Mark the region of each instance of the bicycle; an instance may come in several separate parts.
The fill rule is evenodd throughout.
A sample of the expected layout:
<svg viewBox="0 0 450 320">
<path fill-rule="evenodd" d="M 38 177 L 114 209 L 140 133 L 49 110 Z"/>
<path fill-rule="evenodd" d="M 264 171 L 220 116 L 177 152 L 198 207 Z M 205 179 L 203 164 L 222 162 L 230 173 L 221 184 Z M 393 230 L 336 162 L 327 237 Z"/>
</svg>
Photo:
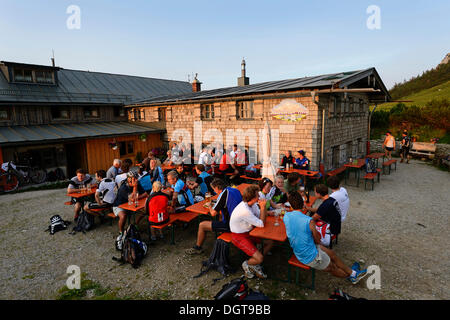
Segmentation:
<svg viewBox="0 0 450 320">
<path fill-rule="evenodd" d="M 3 172 L 0 175 L 0 193 L 6 193 L 15 191 L 20 186 L 33 183 L 36 184 L 42 183 L 46 181 L 47 174 L 45 170 L 33 168 L 29 165 L 16 165 L 11 161 L 6 164 L 6 170 L 2 169 Z"/>
</svg>

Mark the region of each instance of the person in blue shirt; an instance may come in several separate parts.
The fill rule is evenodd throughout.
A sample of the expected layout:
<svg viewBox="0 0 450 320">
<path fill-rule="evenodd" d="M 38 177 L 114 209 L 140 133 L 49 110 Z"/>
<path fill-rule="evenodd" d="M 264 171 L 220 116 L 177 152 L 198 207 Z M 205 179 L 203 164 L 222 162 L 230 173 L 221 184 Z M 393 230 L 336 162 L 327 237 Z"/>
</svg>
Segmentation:
<svg viewBox="0 0 450 320">
<path fill-rule="evenodd" d="M 310 160 L 305 156 L 305 152 L 302 150 L 301 150 L 295 153 L 295 159 L 294 168 L 296 169 L 309 170 L 310 166 Z"/>
<path fill-rule="evenodd" d="M 201 164 L 197 164 L 195 167 L 195 170 L 198 176 L 194 182 L 190 185 L 190 188 L 195 190 L 196 188 L 200 187 L 200 196 L 204 198 L 207 192 L 211 192 L 211 195 L 215 195 L 215 191 L 211 188 L 210 183 L 212 182 L 213 178 L 210 174 L 206 172 L 206 170 L 205 165 Z"/>
<path fill-rule="evenodd" d="M 168 173 L 167 178 L 170 185 L 173 190 L 172 195 L 172 206 L 176 208 L 180 206 L 190 206 L 194 204 L 194 200 L 193 196 L 191 192 L 187 186 L 182 180 L 178 179 L 178 173 L 174 170 Z"/>
<path fill-rule="evenodd" d="M 242 196 L 239 190 L 235 188 L 227 187 L 226 183 L 220 179 L 216 178 L 211 182 L 211 186 L 215 193 L 219 194 L 216 203 L 210 207 L 210 213 L 212 217 L 221 214 L 220 220 L 204 221 L 200 223 L 197 236 L 197 241 L 194 247 L 190 248 L 185 252 L 188 254 L 199 254 L 203 253 L 202 245 L 206 237 L 206 233 L 211 231 L 218 232 L 231 232 L 230 229 L 229 223 L 232 213 L 235 208 L 242 200 Z"/>
<path fill-rule="evenodd" d="M 151 194 L 152 190 L 153 183 L 156 181 L 160 181 L 163 186 L 165 185 L 165 181 L 163 173 L 163 170 L 157 164 L 157 160 L 154 158 L 152 158 L 149 163 L 149 167 L 147 172 L 139 178 L 138 182 L 142 187 L 148 194 Z"/>
<path fill-rule="evenodd" d="M 301 212 L 304 206 L 303 200 L 301 196 L 298 192 L 289 193 L 288 200 L 291 206 L 294 210 L 285 214 L 283 219 L 286 229 L 286 233 L 290 244 L 297 259 L 302 263 L 315 269 L 331 273 L 333 275 L 340 278 L 346 278 L 354 284 L 358 282 L 367 275 L 367 269 L 359 270 L 359 265 L 356 261 L 351 268 L 344 264 L 342 260 L 331 250 L 325 247 L 320 244 L 320 235 L 316 229 L 316 224 L 314 220 Z"/>
</svg>

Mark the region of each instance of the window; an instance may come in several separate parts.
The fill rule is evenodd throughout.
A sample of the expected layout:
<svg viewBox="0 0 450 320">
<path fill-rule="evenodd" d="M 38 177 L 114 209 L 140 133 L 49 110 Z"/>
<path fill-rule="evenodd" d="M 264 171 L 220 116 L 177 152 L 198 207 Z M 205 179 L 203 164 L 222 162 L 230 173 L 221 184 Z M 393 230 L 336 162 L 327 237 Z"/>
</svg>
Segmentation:
<svg viewBox="0 0 450 320">
<path fill-rule="evenodd" d="M 335 97 L 331 97 L 329 105 L 329 116 L 330 118 L 334 116 L 336 111 L 336 99 Z"/>
<path fill-rule="evenodd" d="M 341 114 L 341 110 L 342 106 L 341 99 L 338 97 L 336 97 L 335 100 L 335 112 L 336 116 L 339 116 Z"/>
<path fill-rule="evenodd" d="M 332 147 L 332 168 L 338 168 L 340 164 L 340 150 L 339 146 L 334 146 L 336 147 Z"/>
<path fill-rule="evenodd" d="M 124 117 L 125 115 L 125 111 L 124 107 L 119 106 L 115 106 L 117 107 L 114 107 L 114 117 Z"/>
<path fill-rule="evenodd" d="M 346 156 L 347 158 L 352 157 L 353 157 L 352 142 L 353 141 L 350 141 L 346 143 Z"/>
<path fill-rule="evenodd" d="M 214 105 L 212 104 L 203 104 L 205 105 L 201 105 L 201 119 L 204 120 L 210 120 L 214 119 L 215 115 L 214 114 Z"/>
<path fill-rule="evenodd" d="M 124 156 L 129 154 L 133 154 L 134 150 L 134 142 L 132 141 L 121 141 L 120 143 L 119 141 L 119 146 L 120 156 Z"/>
<path fill-rule="evenodd" d="M 140 120 L 144 121 L 145 119 L 145 109 L 140 109 L 139 112 L 139 120 Z"/>
<path fill-rule="evenodd" d="M 236 116 L 237 119 L 252 119 L 253 117 L 253 101 L 238 101 L 236 104 L 237 109 Z"/>
<path fill-rule="evenodd" d="M 53 83 L 53 79 L 52 72 L 46 71 L 35 71 L 36 81 L 36 82 L 41 83 Z"/>
<path fill-rule="evenodd" d="M 14 81 L 19 82 L 33 82 L 32 71 L 32 70 L 14 68 Z"/>
<path fill-rule="evenodd" d="M 61 107 L 51 107 L 51 113 L 52 119 L 70 119 L 70 113 L 68 109 Z"/>
<path fill-rule="evenodd" d="M 84 107 L 83 111 L 84 113 L 84 117 L 87 118 L 98 118 L 100 116 L 99 109 L 98 107 Z"/>
<path fill-rule="evenodd" d="M 348 103 L 348 113 L 350 113 L 350 114 L 354 112 L 354 100 L 353 98 L 349 98 Z"/>
<path fill-rule="evenodd" d="M 0 121 L 5 120 L 9 120 L 9 113 L 7 108 L 0 108 Z"/>
<path fill-rule="evenodd" d="M 158 121 L 166 121 L 166 112 L 167 108 L 158 108 Z"/>
</svg>

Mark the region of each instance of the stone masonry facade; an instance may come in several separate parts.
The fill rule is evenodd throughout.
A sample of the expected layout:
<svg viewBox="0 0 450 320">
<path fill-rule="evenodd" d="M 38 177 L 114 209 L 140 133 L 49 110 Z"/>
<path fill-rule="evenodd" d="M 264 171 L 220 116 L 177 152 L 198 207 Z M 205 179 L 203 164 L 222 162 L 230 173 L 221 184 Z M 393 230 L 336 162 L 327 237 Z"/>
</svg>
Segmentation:
<svg viewBox="0 0 450 320">
<path fill-rule="evenodd" d="M 324 159 L 325 170 L 330 170 L 334 167 L 342 165 L 350 157 L 364 156 L 366 147 L 368 124 L 368 109 L 367 96 L 361 95 L 352 97 L 349 101 L 358 102 L 349 105 L 348 100 L 343 97 L 338 97 L 338 108 L 334 100 L 329 94 L 316 95 L 314 102 L 309 91 L 295 94 L 262 95 L 240 99 L 224 99 L 202 103 L 176 103 L 168 105 L 137 107 L 140 121 L 154 123 L 164 119 L 160 119 L 160 108 L 165 108 L 165 125 L 168 141 L 180 141 L 180 135 L 184 136 L 183 143 L 194 143 L 195 139 L 204 143 L 220 142 L 211 137 L 223 137 L 222 143 L 226 147 L 235 143 L 256 149 L 261 157 L 261 133 L 267 120 L 272 131 L 272 158 L 280 160 L 286 150 L 296 151 L 303 150 L 311 161 L 311 169 L 318 170 L 321 153 L 322 109 L 325 109 L 325 126 Z M 294 99 L 308 109 L 308 114 L 305 119 L 295 122 L 290 122 L 273 118 L 271 114 L 272 109 L 285 98 Z M 246 119 L 238 119 L 237 104 L 239 100 L 253 101 L 253 116 Z M 205 104 L 214 106 L 214 119 L 204 119 L 201 112 Z M 279 133 L 277 140 L 276 129 Z M 341 109 L 338 113 L 336 109 Z"/>
</svg>

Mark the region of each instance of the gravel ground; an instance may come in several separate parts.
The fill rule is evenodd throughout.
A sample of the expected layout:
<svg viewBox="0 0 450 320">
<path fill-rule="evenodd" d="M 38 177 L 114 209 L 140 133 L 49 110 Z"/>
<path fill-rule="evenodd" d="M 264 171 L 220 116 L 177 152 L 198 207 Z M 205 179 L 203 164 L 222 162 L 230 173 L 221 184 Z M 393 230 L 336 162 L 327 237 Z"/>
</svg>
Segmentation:
<svg viewBox="0 0 450 320">
<path fill-rule="evenodd" d="M 120 265 L 111 259 L 119 254 L 114 247 L 114 240 L 117 235 L 117 223 L 105 223 L 85 234 L 70 235 L 68 231 L 61 231 L 52 236 L 44 230 L 49 226 L 49 218 L 55 214 L 60 214 L 64 220 L 73 220 L 72 207 L 63 204 L 68 200 L 64 189 L 36 191 L 0 196 L 0 241 L 2 245 L 0 264 L 0 299 L 54 299 L 58 297 L 58 291 L 64 287 L 68 276 L 65 271 L 69 265 L 78 265 L 85 276 L 118 298 L 175 299 L 211 299 L 226 282 L 242 275 L 240 264 L 242 257 L 235 248 L 231 248 L 231 259 L 238 272 L 214 285 L 211 281 L 219 276 L 218 272 L 212 271 L 200 278 L 192 279 L 200 271 L 201 261 L 206 259 L 213 246 L 213 234 L 209 235 L 205 244 L 206 252 L 203 256 L 186 256 L 183 251 L 194 244 L 198 223 L 192 222 L 187 229 L 177 226 L 175 235 L 176 245 L 169 245 L 169 236 L 149 248 L 149 253 L 139 269 L 132 269 L 130 265 Z M 349 265 L 356 260 L 365 261 L 365 266 L 378 265 L 381 271 L 381 290 L 368 290 L 365 279 L 356 285 L 322 272 L 316 272 L 316 290 L 312 291 L 285 282 L 274 280 L 249 280 L 250 287 L 265 292 L 271 299 L 327 299 L 332 290 L 338 287 L 354 296 L 370 299 L 450 299 L 450 284 L 448 271 L 450 267 L 449 250 L 444 248 L 450 241 L 448 230 L 450 210 L 448 204 L 450 185 L 450 175 L 425 163 L 413 160 L 409 165 L 398 163 L 397 170 L 388 175 L 382 175 L 380 184 L 376 183 L 374 191 L 364 190 L 364 183 L 358 188 L 346 185 L 351 201 L 351 206 L 337 245 L 332 249 Z M 286 277 L 287 253 L 276 247 L 266 261 L 266 269 L 270 277 Z M 309 280 L 306 272 L 301 272 L 301 280 Z M 272 268 L 280 262 L 284 267 Z"/>
</svg>

